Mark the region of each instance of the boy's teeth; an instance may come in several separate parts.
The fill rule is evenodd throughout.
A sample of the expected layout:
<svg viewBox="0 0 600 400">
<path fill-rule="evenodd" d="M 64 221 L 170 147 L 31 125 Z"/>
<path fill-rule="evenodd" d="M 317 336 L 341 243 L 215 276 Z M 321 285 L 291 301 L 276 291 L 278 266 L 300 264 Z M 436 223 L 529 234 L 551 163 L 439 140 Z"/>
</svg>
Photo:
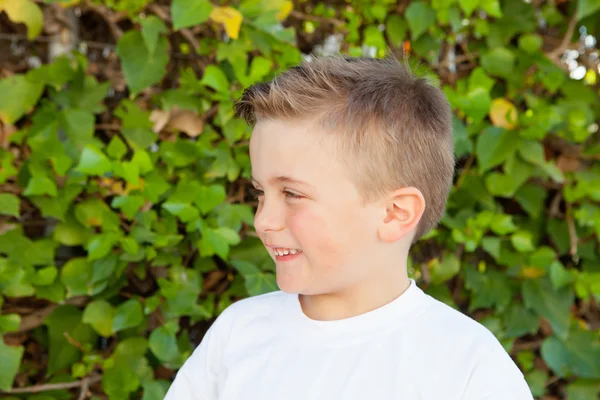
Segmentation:
<svg viewBox="0 0 600 400">
<path fill-rule="evenodd" d="M 278 256 L 293 255 L 300 253 L 302 251 L 295 249 L 274 249 L 274 251 Z"/>
</svg>

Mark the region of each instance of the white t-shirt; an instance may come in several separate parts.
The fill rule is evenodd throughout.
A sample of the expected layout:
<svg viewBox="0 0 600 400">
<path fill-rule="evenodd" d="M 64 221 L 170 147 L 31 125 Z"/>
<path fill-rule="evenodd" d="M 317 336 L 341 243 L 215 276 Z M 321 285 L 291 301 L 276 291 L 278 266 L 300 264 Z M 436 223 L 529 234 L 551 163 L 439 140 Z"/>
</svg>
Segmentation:
<svg viewBox="0 0 600 400">
<path fill-rule="evenodd" d="M 275 292 L 242 300 L 228 307 L 211 326 L 201 343 L 179 371 L 164 400 L 343 400 L 383 400 L 387 399 L 424 400 L 533 400 L 532 395 L 521 372 L 491 332 L 475 321 L 425 293 L 412 280 L 409 289 L 394 301 L 373 311 L 351 318 L 334 321 L 317 321 L 309 319 L 303 312 L 297 295 Z"/>
</svg>

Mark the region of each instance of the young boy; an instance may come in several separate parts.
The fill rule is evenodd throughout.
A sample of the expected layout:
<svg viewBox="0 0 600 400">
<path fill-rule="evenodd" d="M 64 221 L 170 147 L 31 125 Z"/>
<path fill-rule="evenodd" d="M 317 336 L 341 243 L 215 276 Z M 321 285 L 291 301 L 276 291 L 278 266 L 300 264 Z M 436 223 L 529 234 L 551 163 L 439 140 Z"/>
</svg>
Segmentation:
<svg viewBox="0 0 600 400">
<path fill-rule="evenodd" d="M 172 400 L 314 400 L 318 399 L 487 400 L 529 400 L 533 399 L 523 375 L 490 331 L 470 318 L 425 294 L 407 274 L 407 259 L 411 244 L 434 227 L 442 216 L 453 177 L 454 163 L 450 108 L 441 90 L 414 76 L 404 63 L 393 58 L 381 59 L 329 57 L 302 63 L 267 83 L 260 83 L 246 90 L 236 107 L 237 115 L 254 124 L 250 147 L 253 181 L 259 200 L 255 221 L 256 231 L 276 264 L 277 281 L 280 291 L 239 301 L 224 311 L 211 327 L 196 350 L 180 370 L 165 399 Z"/>
</svg>

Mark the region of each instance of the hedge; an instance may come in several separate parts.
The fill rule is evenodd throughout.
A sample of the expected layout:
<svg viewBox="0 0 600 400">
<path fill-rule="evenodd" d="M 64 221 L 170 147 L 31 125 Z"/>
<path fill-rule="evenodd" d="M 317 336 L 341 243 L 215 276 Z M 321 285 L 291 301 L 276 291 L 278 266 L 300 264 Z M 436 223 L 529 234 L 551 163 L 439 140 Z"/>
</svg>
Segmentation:
<svg viewBox="0 0 600 400">
<path fill-rule="evenodd" d="M 248 194 L 250 127 L 233 116 L 233 103 L 249 84 L 271 78 L 311 54 L 339 52 L 380 58 L 392 50 L 408 55 L 418 66 L 418 72 L 436 79 L 451 103 L 457 161 L 456 178 L 445 216 L 439 226 L 415 245 L 408 271 L 428 293 L 480 321 L 494 333 L 522 369 L 537 399 L 592 400 L 600 396 L 600 206 L 599 61 L 596 37 L 600 29 L 600 1 L 477 0 L 379 1 L 246 0 L 232 3 L 204 0 L 0 0 L 0 246 L 0 395 L 10 399 L 162 399 L 174 375 L 221 310 L 239 299 L 275 290 L 274 267 L 252 228 L 254 202 Z"/>
</svg>

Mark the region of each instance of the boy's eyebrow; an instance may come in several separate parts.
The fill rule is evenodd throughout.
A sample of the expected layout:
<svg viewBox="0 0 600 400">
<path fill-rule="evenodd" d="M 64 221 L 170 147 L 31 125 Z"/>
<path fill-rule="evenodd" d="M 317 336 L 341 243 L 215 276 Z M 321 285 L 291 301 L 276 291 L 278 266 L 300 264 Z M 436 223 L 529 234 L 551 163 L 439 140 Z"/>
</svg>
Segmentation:
<svg viewBox="0 0 600 400">
<path fill-rule="evenodd" d="M 271 178 L 269 181 L 272 183 L 288 183 L 304 185 L 312 187 L 313 186 L 308 183 L 288 176 L 278 176 Z M 258 184 L 258 181 L 252 175 L 251 179 L 253 182 Z"/>
</svg>

